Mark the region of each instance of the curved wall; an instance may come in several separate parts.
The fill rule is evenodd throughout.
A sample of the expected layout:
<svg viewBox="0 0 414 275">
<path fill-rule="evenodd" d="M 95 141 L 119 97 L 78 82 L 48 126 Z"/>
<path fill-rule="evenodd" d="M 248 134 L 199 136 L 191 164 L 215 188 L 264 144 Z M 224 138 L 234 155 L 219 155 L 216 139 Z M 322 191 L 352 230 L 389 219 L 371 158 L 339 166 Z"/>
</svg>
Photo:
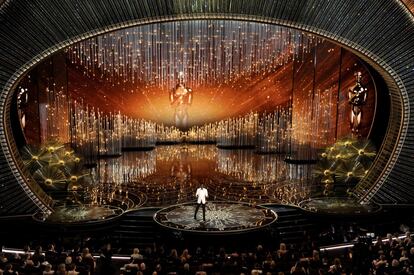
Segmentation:
<svg viewBox="0 0 414 275">
<path fill-rule="evenodd" d="M 369 0 L 356 2 L 352 0 L 296 0 L 292 1 L 274 0 L 196 0 L 164 1 L 144 0 L 140 1 L 126 0 L 92 0 L 86 1 L 64 0 L 59 1 L 45 0 L 16 0 L 7 2 L 0 8 L 0 113 L 2 124 L 0 131 L 0 181 L 0 213 L 24 213 L 40 209 L 47 212 L 52 201 L 24 179 L 15 158 L 16 146 L 8 136 L 10 132 L 9 110 L 11 101 L 11 91 L 19 79 L 33 66 L 45 57 L 68 45 L 89 37 L 115 29 L 132 25 L 174 20 L 200 18 L 214 18 L 247 20 L 284 25 L 315 33 L 332 40 L 350 49 L 374 67 L 384 78 L 389 88 L 391 99 L 391 112 L 389 128 L 374 167 L 361 185 L 358 195 L 363 203 L 372 199 L 384 203 L 409 203 L 414 201 L 413 188 L 414 164 L 412 160 L 412 150 L 414 146 L 413 123 L 411 103 L 414 98 L 414 18 L 405 5 L 396 0 Z"/>
</svg>

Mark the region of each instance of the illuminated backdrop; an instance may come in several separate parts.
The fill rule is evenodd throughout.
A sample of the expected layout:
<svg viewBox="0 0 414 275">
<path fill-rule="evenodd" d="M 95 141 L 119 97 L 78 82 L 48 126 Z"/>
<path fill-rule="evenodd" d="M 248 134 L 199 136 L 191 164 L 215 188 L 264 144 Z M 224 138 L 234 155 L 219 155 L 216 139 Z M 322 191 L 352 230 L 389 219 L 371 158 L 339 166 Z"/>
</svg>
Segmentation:
<svg viewBox="0 0 414 275">
<path fill-rule="evenodd" d="M 200 181 L 205 182 L 213 192 L 228 199 L 250 202 L 277 201 L 296 203 L 308 197 L 313 183 L 311 171 L 319 150 L 350 134 L 350 105 L 348 101 L 348 91 L 355 83 L 355 74 L 361 71 L 363 86 L 369 90 L 359 131 L 362 137 L 368 137 L 375 113 L 376 95 L 374 83 L 367 69 L 356 56 L 335 44 L 312 35 L 284 27 L 240 21 L 201 20 L 163 23 L 134 27 L 106 34 L 77 43 L 47 59 L 30 72 L 18 87 L 19 114 L 28 144 L 43 144 L 56 139 L 71 146 L 93 173 L 95 191 L 112 199 L 118 189 L 127 197 L 147 193 L 150 204 L 159 205 L 185 201 L 192 196 L 192 188 Z M 192 102 L 185 108 L 188 113 L 188 128 L 177 129 L 174 125 L 174 107 L 170 96 L 178 83 L 191 90 Z M 187 156 L 187 149 L 200 153 L 205 149 L 215 156 L 198 161 Z M 171 145 L 183 141 L 190 143 L 214 143 L 206 147 L 195 145 Z M 175 152 L 179 157 L 170 161 L 164 161 Z M 148 152 L 123 153 L 136 150 Z"/>
<path fill-rule="evenodd" d="M 178 82 L 182 81 L 193 89 L 194 99 L 188 111 L 190 125 L 198 125 L 244 114 L 251 111 L 272 111 L 276 106 L 287 104 L 293 96 L 302 103 L 305 97 L 323 92 L 332 101 L 337 101 L 340 78 L 344 81 L 338 96 L 345 97 L 347 86 L 353 84 L 355 71 L 364 71 L 364 82 L 370 84 L 371 79 L 356 57 L 344 50 L 341 58 L 341 47 L 306 33 L 285 27 L 241 21 L 197 20 L 154 24 L 130 28 L 106 34 L 74 45 L 67 50 L 67 56 L 70 61 L 68 73 L 69 91 L 76 97 L 82 97 L 93 106 L 98 106 L 105 111 L 119 110 L 126 115 L 143 118 L 170 125 L 174 125 L 173 116 L 174 111 L 170 104 L 168 94 Z M 367 109 L 374 105 L 375 94 L 371 85 L 371 91 Z M 346 58 L 340 72 L 340 60 Z M 372 115 L 367 114 L 367 121 L 372 121 Z M 341 112 L 346 113 L 347 106 L 343 106 Z M 362 127 L 370 128 L 369 124 Z"/>
<path fill-rule="evenodd" d="M 191 105 L 187 107 L 189 127 L 207 125 L 211 128 L 220 121 L 223 126 L 229 121 L 236 130 L 225 130 L 226 140 L 238 132 L 255 136 L 249 129 L 263 129 L 263 126 L 253 124 L 244 130 L 238 129 L 236 118 L 244 120 L 251 114 L 261 117 L 273 113 L 271 122 L 256 122 L 270 125 L 261 136 L 271 140 L 273 133 L 286 138 L 292 146 L 279 151 L 307 152 L 301 157 L 311 159 L 309 148 L 316 149 L 331 144 L 337 139 L 350 134 L 349 122 L 350 108 L 348 101 L 348 90 L 355 82 L 355 72 L 362 72 L 363 85 L 368 88 L 368 98 L 363 110 L 363 117 L 360 127 L 361 136 L 368 136 L 374 116 L 376 95 L 374 85 L 368 71 L 356 56 L 332 43 L 309 34 L 284 27 L 249 22 L 213 20 L 198 20 L 161 23 L 134 27 L 109 33 L 78 43 L 55 55 L 30 72 L 22 82 L 20 87 L 28 90 L 28 101 L 21 106 L 21 113 L 26 114 L 24 123 L 32 126 L 24 129 L 28 142 L 40 143 L 52 138 L 73 143 L 75 148 L 83 148 L 87 139 L 94 139 L 101 144 L 109 138 L 111 144 L 127 145 L 141 144 L 141 137 L 131 140 L 136 133 L 133 128 L 147 127 L 144 136 L 153 137 L 158 128 L 164 137 L 158 136 L 158 140 L 171 141 L 171 135 L 180 135 L 173 130 L 161 129 L 157 125 L 174 126 L 174 109 L 170 102 L 170 93 L 178 82 L 192 89 L 193 99 Z M 118 154 L 121 148 L 97 148 L 86 143 L 89 151 L 99 151 L 104 154 Z M 129 140 L 119 141 L 122 135 L 130 135 Z M 278 114 L 282 114 L 282 123 Z"/>
</svg>

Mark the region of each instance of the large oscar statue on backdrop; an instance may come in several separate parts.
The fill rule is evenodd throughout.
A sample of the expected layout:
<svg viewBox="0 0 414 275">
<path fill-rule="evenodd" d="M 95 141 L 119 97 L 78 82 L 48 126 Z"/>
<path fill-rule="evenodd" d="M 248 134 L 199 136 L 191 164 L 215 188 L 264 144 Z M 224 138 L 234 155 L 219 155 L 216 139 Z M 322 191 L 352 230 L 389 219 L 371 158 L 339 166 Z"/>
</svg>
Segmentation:
<svg viewBox="0 0 414 275">
<path fill-rule="evenodd" d="M 180 129 L 188 129 L 188 108 L 192 102 L 192 97 L 193 97 L 191 88 L 185 86 L 183 79 L 183 75 L 184 74 L 180 73 L 180 82 L 176 86 L 170 93 L 170 102 L 173 108 L 175 108 L 174 118 L 175 126 Z"/>
<path fill-rule="evenodd" d="M 367 95 L 367 88 L 363 87 L 361 83 L 362 77 L 362 73 L 357 71 L 356 76 L 356 83 L 353 87 L 349 89 L 348 94 L 349 103 L 351 106 L 350 125 L 353 135 L 357 137 L 359 136 L 359 127 L 361 122 L 362 114 L 362 106 L 366 103 Z"/>
</svg>

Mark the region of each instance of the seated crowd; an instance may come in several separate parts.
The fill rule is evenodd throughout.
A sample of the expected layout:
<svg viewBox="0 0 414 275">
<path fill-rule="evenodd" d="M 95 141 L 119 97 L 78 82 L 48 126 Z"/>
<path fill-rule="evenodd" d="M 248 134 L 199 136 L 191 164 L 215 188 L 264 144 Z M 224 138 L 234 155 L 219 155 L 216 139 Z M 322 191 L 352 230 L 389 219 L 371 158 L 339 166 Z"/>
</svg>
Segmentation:
<svg viewBox="0 0 414 275">
<path fill-rule="evenodd" d="M 261 245 L 249 251 L 228 251 L 222 247 L 217 250 L 212 247 L 205 248 L 197 247 L 180 251 L 176 249 L 166 249 L 163 245 L 148 247 L 142 252 L 136 247 L 128 260 L 113 259 L 111 246 L 107 245 L 101 249 L 99 254 L 94 258 L 87 247 L 81 249 L 77 247 L 69 251 L 56 250 L 52 243 L 45 252 L 39 245 L 33 252 L 29 252 L 29 247 L 25 247 L 24 253 L 16 254 L 0 253 L 0 274 L 57 274 L 61 275 L 90 274 L 137 274 L 141 275 L 176 274 L 275 274 L 279 275 L 288 274 L 302 275 L 345 274 L 414 274 L 414 245 L 408 232 L 405 238 L 396 238 L 389 234 L 384 242 L 380 237 L 374 242 L 368 239 L 360 239 L 350 248 L 328 251 L 324 250 L 320 251 L 314 242 L 300 246 L 280 244 L 278 249 L 271 249 Z"/>
</svg>

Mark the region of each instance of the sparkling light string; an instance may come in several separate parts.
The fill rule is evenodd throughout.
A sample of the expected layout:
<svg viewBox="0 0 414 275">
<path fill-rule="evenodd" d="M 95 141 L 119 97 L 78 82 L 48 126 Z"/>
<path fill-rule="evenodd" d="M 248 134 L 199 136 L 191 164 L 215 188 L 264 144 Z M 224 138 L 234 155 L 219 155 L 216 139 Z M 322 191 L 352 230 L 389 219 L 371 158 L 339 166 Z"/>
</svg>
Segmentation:
<svg viewBox="0 0 414 275">
<path fill-rule="evenodd" d="M 292 115 L 292 130 L 291 153 L 292 159 L 307 160 L 316 159 L 318 149 L 325 147 L 330 144 L 334 143 L 334 135 L 332 135 L 332 115 L 336 113 L 336 105 L 338 104 L 334 98 L 334 93 L 329 90 L 324 91 L 316 90 L 314 95 L 310 90 L 304 97 L 294 97 Z"/>
<path fill-rule="evenodd" d="M 157 143 L 160 144 L 171 144 L 178 143 L 182 142 L 184 135 L 182 131 L 177 128 L 173 126 L 165 126 L 162 124 L 156 126 L 156 131 Z"/>
<path fill-rule="evenodd" d="M 217 137 L 217 135 L 218 123 L 211 123 L 201 126 L 195 126 L 190 128 L 185 134 L 185 141 L 192 143 L 216 143 Z"/>
<path fill-rule="evenodd" d="M 171 88 L 175 86 L 178 80 L 182 81 L 194 88 L 204 85 L 219 85 L 232 83 L 243 77 L 274 71 L 292 60 L 301 60 L 304 55 L 318 39 L 311 35 L 285 27 L 244 21 L 210 20 L 194 20 L 192 21 L 179 21 L 138 26 L 113 32 L 83 41 L 68 48 L 67 55 L 70 61 L 84 71 L 84 74 L 92 78 L 102 79 L 114 85 L 121 85 L 125 83 L 144 83 L 145 85 Z"/>
<path fill-rule="evenodd" d="M 89 107 L 78 101 L 73 102 L 71 110 L 71 139 L 74 149 L 83 155 L 91 163 L 96 163 L 97 157 L 102 156 L 121 155 L 122 149 L 154 148 L 158 144 L 172 144 L 184 142 L 203 143 L 215 143 L 220 147 L 244 147 L 255 148 L 258 153 L 287 153 L 291 149 L 295 158 L 307 160 L 314 157 L 318 149 L 330 143 L 332 138 L 330 134 L 331 120 L 330 115 L 334 104 L 331 94 L 317 92 L 312 100 L 310 94 L 298 107 L 293 103 L 293 109 L 297 108 L 298 114 L 292 114 L 292 108 L 279 106 L 271 113 L 261 113 L 251 112 L 241 117 L 231 118 L 217 122 L 193 127 L 187 133 L 173 126 L 166 126 L 142 119 L 135 119 L 119 114 L 104 114 L 99 111 Z"/>
<path fill-rule="evenodd" d="M 270 113 L 265 113 L 261 115 L 259 119 L 257 132 L 256 139 L 256 151 L 262 153 L 287 153 L 289 149 L 289 145 L 291 133 L 291 128 L 292 112 L 290 107 L 284 107 L 278 106 L 274 112 Z"/>
<path fill-rule="evenodd" d="M 133 119 L 128 117 L 124 115 L 122 118 L 122 146 L 124 149 L 143 148 L 154 148 L 156 144 L 157 136 L 156 127 L 156 123 L 142 119 Z"/>
<path fill-rule="evenodd" d="M 217 125 L 217 145 L 225 147 L 245 147 L 250 146 L 255 147 L 256 142 L 255 135 L 257 131 L 258 121 L 258 114 L 252 112 L 240 118 L 232 118 L 220 121 Z"/>
<path fill-rule="evenodd" d="M 104 128 L 99 125 L 102 120 L 98 119 L 98 114 L 99 110 L 95 112 L 94 108 L 90 109 L 87 105 L 85 106 L 82 101 L 75 101 L 71 104 L 70 113 L 71 121 L 70 125 L 71 137 L 71 144 L 74 149 L 78 154 L 82 155 L 86 164 L 95 164 L 100 151 L 100 145 L 104 146 L 103 144 L 99 144 L 99 128 Z"/>
<path fill-rule="evenodd" d="M 57 88 L 54 82 L 50 87 L 46 87 L 43 93 L 45 103 L 39 104 L 39 115 L 41 119 L 41 143 L 45 143 L 51 140 L 59 141 L 66 144 L 69 140 L 69 117 L 68 108 L 69 100 L 66 93 L 63 88 Z"/>
<path fill-rule="evenodd" d="M 116 114 L 112 114 L 106 115 L 98 111 L 98 120 L 99 142 L 99 156 L 114 156 L 121 155 L 122 138 L 123 136 L 122 130 L 125 129 L 124 126 L 121 115 L 120 113 Z"/>
</svg>

